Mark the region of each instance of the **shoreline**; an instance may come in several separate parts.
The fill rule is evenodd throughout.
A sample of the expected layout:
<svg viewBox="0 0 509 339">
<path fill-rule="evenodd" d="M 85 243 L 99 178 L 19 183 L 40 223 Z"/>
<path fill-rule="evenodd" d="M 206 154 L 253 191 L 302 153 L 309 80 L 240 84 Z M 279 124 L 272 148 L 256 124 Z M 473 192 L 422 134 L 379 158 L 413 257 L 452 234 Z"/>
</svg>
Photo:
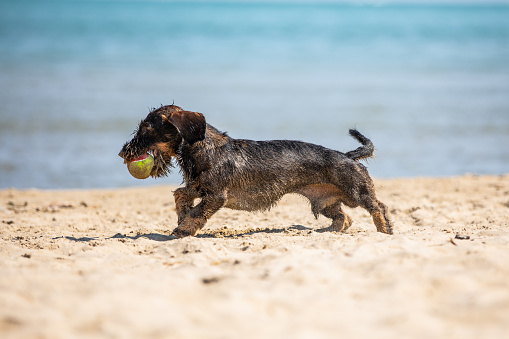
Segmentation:
<svg viewBox="0 0 509 339">
<path fill-rule="evenodd" d="M 377 233 L 368 213 L 360 208 L 344 210 L 354 221 L 347 233 L 321 233 L 315 231 L 330 224 L 325 217 L 314 218 L 304 197 L 287 195 L 270 211 L 253 213 L 223 209 L 214 215 L 196 238 L 176 239 L 170 235 L 177 222 L 172 192 L 177 186 L 159 186 L 105 189 L 55 190 L 0 189 L 0 337 L 5 338 L 58 338 L 82 336 L 136 338 L 219 338 L 256 337 L 333 338 L 340 336 L 359 338 L 376 335 L 381 338 L 407 337 L 424 338 L 432 336 L 454 338 L 503 337 L 509 330 L 509 179 L 507 175 L 469 175 L 441 178 L 374 179 L 378 198 L 388 206 L 396 230 L 393 236 Z"/>
</svg>

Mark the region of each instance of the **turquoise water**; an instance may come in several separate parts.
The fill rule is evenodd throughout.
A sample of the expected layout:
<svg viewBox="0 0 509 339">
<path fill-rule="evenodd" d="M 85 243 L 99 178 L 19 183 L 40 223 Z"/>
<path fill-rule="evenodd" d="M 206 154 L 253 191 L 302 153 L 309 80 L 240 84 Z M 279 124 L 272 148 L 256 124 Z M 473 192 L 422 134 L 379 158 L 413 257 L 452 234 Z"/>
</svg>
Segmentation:
<svg viewBox="0 0 509 339">
<path fill-rule="evenodd" d="M 467 173 L 500 174 L 509 171 L 509 6 L 480 4 L 460 5 L 383 5 L 291 3 L 222 2 L 188 3 L 156 1 L 70 1 L 1 1 L 0 6 L 0 187 L 72 188 L 111 187 L 181 182 L 178 171 L 165 180 L 137 180 L 131 177 L 117 154 L 137 124 L 153 107 L 174 102 L 187 109 L 204 113 L 209 123 L 235 137 L 258 139 L 296 139 L 318 143 L 344 152 L 358 146 L 348 135 L 348 128 L 355 127 L 372 139 L 376 147 L 376 157 L 367 163 L 371 174 L 378 177 L 448 176 Z"/>
</svg>

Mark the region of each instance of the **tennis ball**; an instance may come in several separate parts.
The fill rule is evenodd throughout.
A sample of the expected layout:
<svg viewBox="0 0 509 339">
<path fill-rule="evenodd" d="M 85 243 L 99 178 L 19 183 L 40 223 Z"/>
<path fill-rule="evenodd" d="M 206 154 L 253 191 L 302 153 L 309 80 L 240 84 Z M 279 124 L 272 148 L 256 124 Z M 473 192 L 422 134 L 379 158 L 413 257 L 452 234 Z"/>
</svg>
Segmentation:
<svg viewBox="0 0 509 339">
<path fill-rule="evenodd" d="M 145 179 L 149 177 L 151 172 L 154 165 L 154 158 L 149 154 L 147 153 L 128 163 L 127 167 L 130 174 L 134 177 L 138 179 Z"/>
</svg>

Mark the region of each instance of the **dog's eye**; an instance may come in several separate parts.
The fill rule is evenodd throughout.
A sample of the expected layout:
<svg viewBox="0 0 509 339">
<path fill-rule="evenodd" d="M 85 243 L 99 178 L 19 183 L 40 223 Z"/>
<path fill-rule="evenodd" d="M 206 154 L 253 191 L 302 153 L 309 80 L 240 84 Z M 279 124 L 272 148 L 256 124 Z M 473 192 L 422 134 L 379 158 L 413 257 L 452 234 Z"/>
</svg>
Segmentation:
<svg viewBox="0 0 509 339">
<path fill-rule="evenodd" d="M 150 132 L 154 130 L 154 128 L 153 128 L 151 123 L 147 122 L 143 122 L 141 125 L 141 131 L 144 132 Z"/>
</svg>

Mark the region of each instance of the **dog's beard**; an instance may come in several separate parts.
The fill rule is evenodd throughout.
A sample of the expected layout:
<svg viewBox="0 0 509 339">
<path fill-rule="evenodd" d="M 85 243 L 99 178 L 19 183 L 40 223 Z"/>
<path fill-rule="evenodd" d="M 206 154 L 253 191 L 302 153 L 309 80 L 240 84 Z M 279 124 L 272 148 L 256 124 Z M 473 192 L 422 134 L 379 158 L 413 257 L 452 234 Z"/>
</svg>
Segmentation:
<svg viewBox="0 0 509 339">
<path fill-rule="evenodd" d="M 150 175 L 155 178 L 159 178 L 164 177 L 171 173 L 171 169 L 174 168 L 173 158 L 161 152 L 154 150 L 149 152 L 154 158 L 154 167 Z"/>
</svg>

